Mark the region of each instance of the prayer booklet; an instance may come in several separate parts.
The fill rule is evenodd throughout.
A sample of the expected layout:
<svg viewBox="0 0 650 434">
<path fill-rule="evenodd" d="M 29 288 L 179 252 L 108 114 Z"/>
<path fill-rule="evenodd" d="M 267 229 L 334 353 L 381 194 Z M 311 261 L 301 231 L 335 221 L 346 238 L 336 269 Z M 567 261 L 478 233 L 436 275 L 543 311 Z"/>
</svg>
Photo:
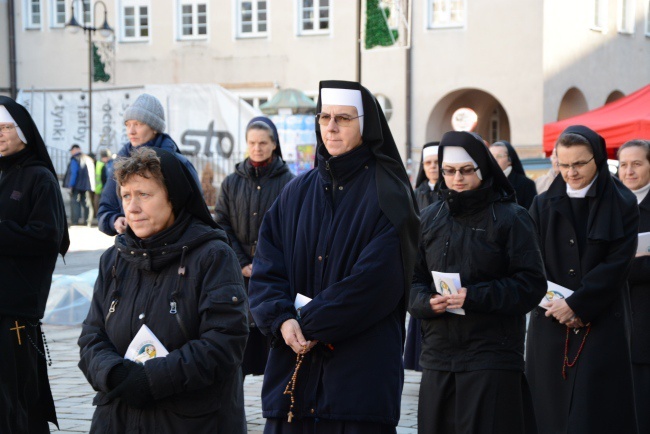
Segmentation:
<svg viewBox="0 0 650 434">
<path fill-rule="evenodd" d="M 151 330 L 144 323 L 130 344 L 125 355 L 125 358 L 136 362 L 142 364 L 151 359 L 158 357 L 164 357 L 169 354 L 167 350 L 164 346 Z"/>
<path fill-rule="evenodd" d="M 297 293 L 294 303 L 295 308 L 299 315 L 302 307 L 309 303 L 312 299 L 299 293 Z"/>
<path fill-rule="evenodd" d="M 432 271 L 432 275 L 437 292 L 442 295 L 446 295 L 457 294 L 458 292 L 457 288 L 461 288 L 462 286 L 459 273 L 445 273 Z M 464 309 L 461 308 L 457 309 L 447 309 L 447 312 L 460 315 L 465 315 Z"/>
<path fill-rule="evenodd" d="M 539 304 L 540 307 L 547 309 L 544 305 L 549 302 L 553 300 L 561 299 L 565 299 L 572 295 L 574 291 L 549 281 L 547 281 L 547 290 L 546 294 L 542 299 Z"/>
<path fill-rule="evenodd" d="M 640 253 L 650 254 L 650 232 L 645 232 L 643 233 L 639 233 L 638 238 L 637 254 Z"/>
</svg>

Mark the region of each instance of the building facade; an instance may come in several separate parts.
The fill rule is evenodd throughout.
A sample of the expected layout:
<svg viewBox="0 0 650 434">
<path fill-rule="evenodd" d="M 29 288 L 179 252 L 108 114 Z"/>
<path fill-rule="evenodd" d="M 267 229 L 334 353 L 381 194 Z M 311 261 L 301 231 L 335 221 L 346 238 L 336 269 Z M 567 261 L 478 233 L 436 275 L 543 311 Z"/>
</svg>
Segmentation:
<svg viewBox="0 0 650 434">
<path fill-rule="evenodd" d="M 87 88 L 89 49 L 86 33 L 69 34 L 65 28 L 74 4 L 76 20 L 100 27 L 105 17 L 115 32 L 113 42 L 103 43 L 98 33 L 93 34 L 99 59 L 105 83 L 94 83 L 94 88 L 138 86 L 146 84 L 218 83 L 256 106 L 270 99 L 279 88 L 297 88 L 314 98 L 320 79 L 359 80 L 379 98 L 390 117 L 389 123 L 404 158 L 419 161 L 419 150 L 424 143 L 438 139 L 451 128 L 451 114 L 460 107 L 472 108 L 478 115 L 477 132 L 491 142 L 501 138 L 511 141 L 524 156 L 540 156 L 543 124 L 587 111 L 634 91 L 650 82 L 650 0 L 490 0 L 356 0 L 105 0 L 101 2 L 85 0 L 0 0 L 0 29 L 7 28 L 12 3 L 15 43 L 6 30 L 0 30 L 0 90 L 7 94 L 12 89 L 83 89 Z M 365 49 L 365 19 L 369 8 L 380 8 L 398 43 L 396 47 Z M 11 83 L 11 44 L 15 45 L 15 83 Z M 399 23 L 401 18 L 411 20 L 408 32 Z"/>
</svg>

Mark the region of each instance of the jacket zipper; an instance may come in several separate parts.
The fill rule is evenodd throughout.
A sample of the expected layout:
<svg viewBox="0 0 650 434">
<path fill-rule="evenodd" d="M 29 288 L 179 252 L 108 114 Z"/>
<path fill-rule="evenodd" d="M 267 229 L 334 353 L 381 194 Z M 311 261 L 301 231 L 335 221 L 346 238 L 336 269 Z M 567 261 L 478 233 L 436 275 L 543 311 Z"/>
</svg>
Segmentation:
<svg viewBox="0 0 650 434">
<path fill-rule="evenodd" d="M 116 298 L 112 300 L 108 313 L 105 318 L 105 323 L 108 322 L 109 319 L 113 313 L 114 313 L 119 302 L 119 300 L 120 299 Z"/>
<path fill-rule="evenodd" d="M 169 313 L 173 315 L 174 315 L 181 330 L 186 340 L 187 341 L 191 340 L 190 339 L 189 335 L 180 315 L 178 313 L 177 307 L 177 303 L 174 299 L 170 303 L 170 309 Z"/>
</svg>

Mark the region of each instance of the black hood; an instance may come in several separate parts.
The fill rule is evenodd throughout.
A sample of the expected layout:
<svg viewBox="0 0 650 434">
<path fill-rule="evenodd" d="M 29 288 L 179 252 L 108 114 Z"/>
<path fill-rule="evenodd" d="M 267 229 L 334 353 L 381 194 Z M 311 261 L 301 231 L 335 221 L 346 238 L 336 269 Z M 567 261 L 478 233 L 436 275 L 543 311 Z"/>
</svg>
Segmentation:
<svg viewBox="0 0 650 434">
<path fill-rule="evenodd" d="M 440 191 L 449 189 L 444 180 L 444 176 L 442 176 L 442 167 L 444 151 L 445 147 L 455 146 L 464 148 L 476 163 L 481 171 L 482 178 L 482 185 L 490 185 L 492 189 L 498 193 L 503 200 L 515 202 L 515 191 L 491 153 L 482 140 L 472 133 L 457 131 L 451 131 L 444 134 L 439 146 L 439 162 L 438 164 L 441 175 L 436 184 L 436 190 Z"/>
<path fill-rule="evenodd" d="M 507 141 L 503 140 L 500 140 L 492 144 L 494 145 L 492 146 L 500 144 L 504 145 L 507 149 L 508 154 L 512 167 L 512 172 L 520 174 L 526 176 L 526 174 L 523 165 L 516 152 L 513 146 Z"/>
<path fill-rule="evenodd" d="M 31 165 L 41 165 L 47 168 L 54 176 L 57 180 L 57 175 L 44 142 L 32 118 L 27 109 L 9 97 L 4 96 L 0 96 L 0 104 L 6 108 L 22 131 L 27 141 L 26 149 L 29 149 L 36 158 L 31 160 Z M 59 251 L 60 255 L 65 255 L 70 245 L 70 240 L 67 225 L 66 223 Z"/>
<path fill-rule="evenodd" d="M 438 141 L 433 141 L 435 142 L 430 142 L 425 144 L 422 149 L 421 159 L 419 168 L 416 180 L 416 185 L 415 183 L 416 188 L 420 186 L 423 182 L 427 182 L 429 180 L 428 179 L 424 171 L 423 163 L 424 159 L 423 154 L 424 149 L 434 146 L 439 146 L 440 142 Z"/>
<path fill-rule="evenodd" d="M 413 269 L 416 260 L 419 231 L 419 221 L 417 204 L 413 190 L 387 122 L 380 105 L 370 91 L 357 82 L 337 81 L 321 81 L 319 85 L 319 98 L 316 111 L 320 113 L 322 105 L 321 96 L 321 88 L 333 88 L 357 90 L 361 92 L 364 115 L 364 123 L 361 146 L 367 146 L 378 163 L 376 173 L 376 188 L 381 209 L 397 230 L 399 235 L 403 262 L 406 292 L 404 301 L 407 301 Z M 317 153 L 325 146 L 321 137 L 320 126 L 316 121 L 315 128 L 317 143 Z M 314 165 L 318 164 L 317 158 Z"/>
<path fill-rule="evenodd" d="M 273 150 L 273 154 L 282 158 L 282 155 L 280 141 L 278 133 L 277 128 L 273 122 L 268 118 L 263 116 L 259 116 L 252 119 L 248 124 L 246 130 L 247 130 L 250 125 L 255 122 L 262 122 L 268 126 L 273 132 L 273 138 L 277 147 Z"/>
</svg>

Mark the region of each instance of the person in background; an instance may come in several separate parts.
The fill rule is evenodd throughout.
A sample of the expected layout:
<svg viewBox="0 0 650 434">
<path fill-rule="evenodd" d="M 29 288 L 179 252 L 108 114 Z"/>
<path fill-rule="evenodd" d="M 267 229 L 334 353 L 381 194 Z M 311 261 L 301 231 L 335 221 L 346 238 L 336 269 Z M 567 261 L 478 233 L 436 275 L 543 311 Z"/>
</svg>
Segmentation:
<svg viewBox="0 0 650 434">
<path fill-rule="evenodd" d="M 119 150 L 117 157 L 128 157 L 136 148 L 143 146 L 169 150 L 188 168 L 200 189 L 200 181 L 197 173 L 191 162 L 181 154 L 180 149 L 169 135 L 164 133 L 166 127 L 163 107 L 157 98 L 149 94 L 141 94 L 132 105 L 127 108 L 124 114 L 124 120 L 129 141 Z M 120 199 L 117 195 L 117 187 L 114 178 L 108 174 L 108 179 L 100 200 L 98 215 L 98 227 L 101 232 L 111 236 L 124 233 L 126 229 L 126 221 Z"/>
<path fill-rule="evenodd" d="M 107 182 L 108 178 L 107 174 L 110 165 L 111 171 L 111 177 L 112 175 L 112 152 L 107 148 L 103 148 L 98 152 L 99 158 L 95 163 L 95 191 L 93 204 L 96 216 L 99 206 L 99 201 L 103 190 Z"/>
<path fill-rule="evenodd" d="M 438 154 L 439 142 L 430 142 L 425 144 L 422 150 L 421 162 L 416 181 L 415 193 L 420 213 L 427 207 L 438 200 L 438 195 L 434 188 L 439 176 Z M 404 368 L 418 371 L 422 371 L 419 362 L 422 341 L 421 330 L 421 323 L 418 319 L 411 317 L 408 325 L 406 341 L 404 353 Z"/>
<path fill-rule="evenodd" d="M 536 433 L 535 416 L 528 384 L 524 375 L 524 349 L 526 313 L 539 303 L 546 291 L 544 267 L 537 239 L 529 235 L 534 232 L 534 224 L 526 209 L 516 204 L 514 191 L 501 169 L 480 138 L 471 133 L 453 131 L 443 134 L 439 152 L 441 176 L 435 187 L 442 199 L 422 211 L 420 248 L 412 282 L 409 313 L 422 321 L 422 352 L 420 363 L 423 371 L 420 389 L 418 411 L 418 432 L 422 434 L 439 433 L 451 434 L 462 433 Z M 437 290 L 431 271 L 459 274 L 461 287 L 454 293 Z"/>
<path fill-rule="evenodd" d="M 228 245 L 227 235 L 211 217 L 193 175 L 172 152 L 156 148 L 144 147 L 133 151 L 130 157 L 116 160 L 114 173 L 127 220 L 126 232 L 115 237 L 115 244 L 102 255 L 90 309 L 79 338 L 80 356 L 79 367 L 97 393 L 93 403 L 96 407 L 89 432 L 118 434 L 133 432 L 145 434 L 210 433 L 246 433 L 242 381 L 240 366 L 248 333 L 246 296 L 236 255 Z M 126 358 L 128 348 L 144 324 L 170 353 L 138 363 Z M 135 349 L 141 354 L 148 344 Z M 151 345 L 151 338 L 141 341 Z"/>
<path fill-rule="evenodd" d="M 375 97 L 357 82 L 322 81 L 319 86 L 318 114 L 316 120 L 316 167 L 291 181 L 268 211 L 261 226 L 249 289 L 253 317 L 259 329 L 273 340 L 262 387 L 262 403 L 266 434 L 320 433 L 335 434 L 395 434 L 399 416 L 404 373 L 402 358 L 406 308 L 419 231 L 417 207 L 409 179 L 383 113 Z"/>
<path fill-rule="evenodd" d="M 537 193 L 534 181 L 528 178 L 521 162 L 513 146 L 505 140 L 494 142 L 490 147 L 490 151 L 496 160 L 516 192 L 517 203 L 527 209 L 529 209 L 532 202 Z"/>
<path fill-rule="evenodd" d="M 64 203 L 54 167 L 42 138 L 28 111 L 10 98 L 0 95 L 0 349 L 0 434 L 49 434 L 48 421 L 58 425 L 46 367 L 51 363 L 40 321 L 43 317 L 58 254 L 65 255 L 70 243 Z"/>
<path fill-rule="evenodd" d="M 71 225 L 78 225 L 81 217 L 81 225 L 91 225 L 94 217 L 94 209 L 91 194 L 94 190 L 95 186 L 95 179 L 93 175 L 95 172 L 94 162 L 92 158 L 83 153 L 79 145 L 73 144 L 69 150 L 71 157 L 64 177 L 63 188 L 70 188 L 70 199 Z"/>
<path fill-rule="evenodd" d="M 554 148 L 551 153 L 550 157 L 551 167 L 547 173 L 535 179 L 536 190 L 538 195 L 544 192 L 548 189 L 558 173 L 557 166 L 557 162 L 556 149 Z"/>
<path fill-rule="evenodd" d="M 203 196 L 207 206 L 211 213 L 214 213 L 214 209 L 216 205 L 217 199 L 217 188 L 213 185 L 214 181 L 214 172 L 210 163 L 206 163 L 201 174 L 201 188 L 203 192 Z"/>
<path fill-rule="evenodd" d="M 215 208 L 216 220 L 225 230 L 237 255 L 247 289 L 252 271 L 252 266 L 258 241 L 259 230 L 265 214 L 280 194 L 284 187 L 294 176 L 283 159 L 276 127 L 272 121 L 265 117 L 255 117 L 247 125 L 245 135 L 249 157 L 236 165 L 235 172 L 227 176 L 222 183 L 219 199 Z M 268 340 L 257 328 L 252 316 L 248 316 L 251 330 L 242 365 L 243 375 L 262 375 L 265 369 L 269 350 Z"/>
<path fill-rule="evenodd" d="M 650 256 L 650 251 L 637 252 L 631 266 L 628 281 L 630 291 L 632 318 L 632 329 L 631 348 L 632 368 L 639 433 L 650 433 Z M 640 213 L 639 228 L 638 233 L 650 233 L 650 165 L 650 142 L 646 140 L 631 140 L 622 145 L 618 150 L 619 168 L 618 175 L 622 182 L 627 187 L 635 194 Z"/>
<path fill-rule="evenodd" d="M 626 314 L 629 306 L 628 273 L 636 251 L 639 216 L 636 198 L 620 181 L 612 176 L 608 168 L 605 140 L 590 128 L 577 125 L 566 128 L 556 143 L 558 167 L 560 172 L 547 191 L 536 197 L 530 210 L 541 245 L 548 280 L 572 291 L 570 296 L 551 300 L 531 313 L 526 346 L 526 374 L 531 387 L 540 434 L 571 433 L 577 434 L 624 433 L 637 433 L 629 340 L 629 319 Z"/>
</svg>

